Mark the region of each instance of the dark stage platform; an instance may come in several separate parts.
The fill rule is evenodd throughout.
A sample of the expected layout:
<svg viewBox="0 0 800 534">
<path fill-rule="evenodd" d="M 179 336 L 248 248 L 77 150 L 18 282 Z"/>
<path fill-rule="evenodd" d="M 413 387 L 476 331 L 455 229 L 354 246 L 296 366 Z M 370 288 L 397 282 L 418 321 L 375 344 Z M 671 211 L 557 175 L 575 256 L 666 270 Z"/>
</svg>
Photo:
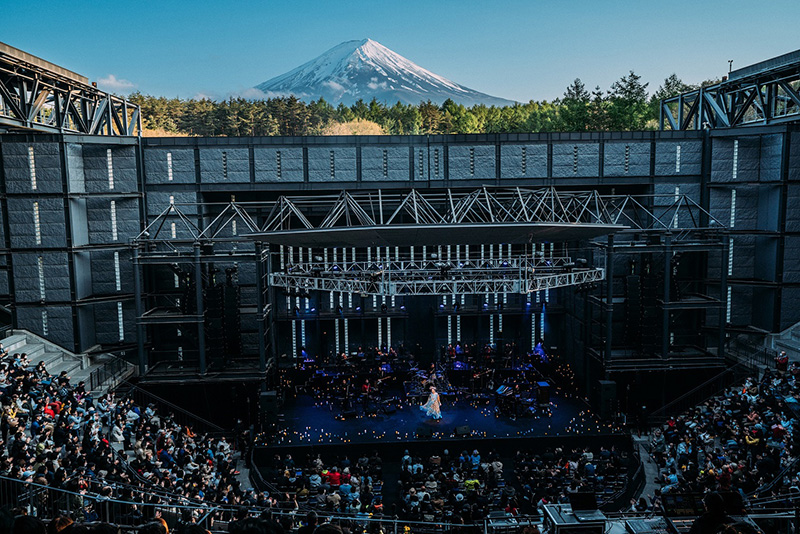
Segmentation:
<svg viewBox="0 0 800 534">
<path fill-rule="evenodd" d="M 496 416 L 494 399 L 472 399 L 443 396 L 442 419 L 436 422 L 429 418 L 416 406 L 402 401 L 394 404 L 395 412 L 387 413 L 381 409 L 368 408 L 366 416 L 363 406 L 357 406 L 355 414 L 342 420 L 340 410 L 330 404 L 318 403 L 306 394 L 286 400 L 278 432 L 273 445 L 286 446 L 369 443 L 458 439 L 492 438 L 543 437 L 606 434 L 614 431 L 611 425 L 600 422 L 583 400 L 561 396 L 555 392 L 551 397 L 550 414 L 520 416 L 515 419 L 507 415 Z"/>
</svg>

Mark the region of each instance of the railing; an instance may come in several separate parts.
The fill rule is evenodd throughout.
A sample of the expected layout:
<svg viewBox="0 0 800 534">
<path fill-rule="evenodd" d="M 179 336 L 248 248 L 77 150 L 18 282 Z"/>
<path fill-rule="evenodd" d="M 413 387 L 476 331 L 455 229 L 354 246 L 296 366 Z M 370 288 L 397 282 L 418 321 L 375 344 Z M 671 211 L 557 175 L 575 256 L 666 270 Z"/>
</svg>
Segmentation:
<svg viewBox="0 0 800 534">
<path fill-rule="evenodd" d="M 773 368 L 775 364 L 775 359 L 779 353 L 773 349 L 759 345 L 754 344 L 744 340 L 736 338 L 731 340 L 726 348 L 726 352 L 728 356 L 741 363 L 748 365 L 751 369 L 755 369 L 759 366 L 769 368 Z"/>
<path fill-rule="evenodd" d="M 681 414 L 693 407 L 698 405 L 732 385 L 746 375 L 749 368 L 743 363 L 739 363 L 728 368 L 684 394 L 650 414 L 648 418 L 651 425 L 663 424 L 669 416 Z"/>
<path fill-rule="evenodd" d="M 207 512 L 214 511 L 219 519 L 230 519 L 236 516 L 234 508 L 223 510 L 210 504 L 202 504 L 166 502 L 157 496 L 152 499 L 147 492 L 129 491 L 129 499 L 110 495 L 105 481 L 89 481 L 89 488 L 78 492 L 0 476 L 0 507 L 20 508 L 30 515 L 45 520 L 52 519 L 60 515 L 65 515 L 78 522 L 99 521 L 129 525 L 139 525 L 155 518 L 158 511 L 168 522 L 204 520 L 203 528 L 212 529 L 213 517 Z"/>
<path fill-rule="evenodd" d="M 103 363 L 101 366 L 91 372 L 88 378 L 89 390 L 93 391 L 97 389 L 108 382 L 124 376 L 134 366 L 126 360 L 120 357 L 114 355 L 108 354 L 111 358 Z M 111 387 L 117 386 L 112 384 Z"/>
<path fill-rule="evenodd" d="M 135 385 L 131 384 L 131 387 L 128 393 L 139 406 L 146 406 L 152 403 L 156 408 L 161 416 L 168 414 L 172 420 L 184 426 L 189 426 L 195 431 L 207 434 L 222 434 L 226 435 L 231 434 L 226 429 L 168 401 L 158 396 Z"/>
</svg>

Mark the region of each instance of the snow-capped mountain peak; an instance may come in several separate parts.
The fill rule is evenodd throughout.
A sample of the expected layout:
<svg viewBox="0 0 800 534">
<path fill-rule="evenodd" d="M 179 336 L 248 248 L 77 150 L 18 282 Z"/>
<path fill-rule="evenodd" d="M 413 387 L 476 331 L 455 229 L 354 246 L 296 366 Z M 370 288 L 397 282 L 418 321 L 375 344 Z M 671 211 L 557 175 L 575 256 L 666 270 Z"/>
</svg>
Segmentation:
<svg viewBox="0 0 800 534">
<path fill-rule="evenodd" d="M 293 95 L 307 101 L 323 98 L 329 102 L 351 104 L 360 99 L 368 102 L 373 98 L 391 105 L 398 101 L 409 104 L 430 100 L 440 105 L 448 97 L 459 103 L 470 105 L 481 103 L 489 105 L 512 105 L 512 101 L 487 95 L 463 86 L 423 68 L 372 39 L 363 39 L 343 42 L 314 59 L 284 74 L 257 85 L 257 89 L 269 95 Z"/>
</svg>

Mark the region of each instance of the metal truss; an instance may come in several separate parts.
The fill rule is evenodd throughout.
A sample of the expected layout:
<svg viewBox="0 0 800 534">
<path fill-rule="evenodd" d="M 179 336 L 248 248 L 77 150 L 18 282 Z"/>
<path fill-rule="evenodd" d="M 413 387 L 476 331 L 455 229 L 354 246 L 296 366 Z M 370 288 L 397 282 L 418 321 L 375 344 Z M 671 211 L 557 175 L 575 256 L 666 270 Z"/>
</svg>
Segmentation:
<svg viewBox="0 0 800 534">
<path fill-rule="evenodd" d="M 677 241 L 699 231 L 724 229 L 725 225 L 687 195 L 600 195 L 596 192 L 565 192 L 552 188 L 484 188 L 463 190 L 389 192 L 379 191 L 344 191 L 337 195 L 283 196 L 273 202 L 235 202 L 220 204 L 191 204 L 193 208 L 201 207 L 204 212 L 213 212 L 203 225 L 198 224 L 196 215 L 184 213 L 182 204 L 170 204 L 135 238 L 136 242 L 206 243 L 254 240 L 268 243 L 280 234 L 300 230 L 314 233 L 337 229 L 437 227 L 469 224 L 487 227 L 511 223 L 569 225 L 576 228 L 602 227 L 608 229 L 604 233 L 615 231 L 658 231 L 671 232 Z M 173 238 L 168 221 L 181 225 Z"/>
<path fill-rule="evenodd" d="M 602 268 L 567 269 L 560 267 L 542 273 L 522 270 L 512 271 L 488 267 L 481 269 L 462 269 L 446 272 L 442 270 L 408 269 L 404 271 L 350 272 L 325 271 L 314 274 L 270 273 L 270 285 L 300 292 L 307 291 L 317 291 L 351 293 L 366 295 L 388 296 L 493 294 L 513 293 L 526 294 L 543 290 L 602 281 L 606 271 Z"/>
<path fill-rule="evenodd" d="M 74 133 L 107 136 L 130 136 L 141 135 L 141 117 L 139 107 L 122 98 L 99 90 L 84 77 L 0 42 L 0 128 L 31 130 L 52 133 Z"/>
<path fill-rule="evenodd" d="M 660 100 L 660 129 L 691 130 L 772 124 L 800 120 L 800 50 L 758 64 L 731 72 L 728 80 L 681 94 L 677 96 Z"/>
<path fill-rule="evenodd" d="M 272 208 L 264 224 L 260 225 L 262 233 L 297 229 L 328 229 L 342 227 L 373 226 L 388 226 L 406 224 L 427 225 L 477 223 L 559 223 L 608 224 L 609 218 L 600 195 L 596 191 L 580 192 L 564 192 L 552 187 L 535 189 L 523 188 L 482 188 L 468 191 L 448 189 L 440 192 L 422 191 L 413 189 L 405 193 L 379 191 L 375 192 L 345 191 L 335 196 L 281 197 Z M 314 217 L 321 206 L 325 207 L 324 217 Z"/>
</svg>

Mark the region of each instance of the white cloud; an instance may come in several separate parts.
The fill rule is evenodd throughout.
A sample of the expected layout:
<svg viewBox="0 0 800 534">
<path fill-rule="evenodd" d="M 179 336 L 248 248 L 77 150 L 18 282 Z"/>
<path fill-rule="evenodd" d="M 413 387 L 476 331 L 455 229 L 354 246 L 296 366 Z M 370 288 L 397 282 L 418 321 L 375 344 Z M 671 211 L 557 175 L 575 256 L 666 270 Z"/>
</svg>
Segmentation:
<svg viewBox="0 0 800 534">
<path fill-rule="evenodd" d="M 385 81 L 378 83 L 378 78 L 376 77 L 372 77 L 370 82 L 367 85 L 368 88 L 372 90 L 381 89 L 387 89 L 388 85 L 386 81 Z"/>
<path fill-rule="evenodd" d="M 289 96 L 289 93 L 276 92 L 270 91 L 263 91 L 255 87 L 251 87 L 234 92 L 231 96 L 254 100 L 259 100 L 283 97 Z"/>
<path fill-rule="evenodd" d="M 326 86 L 335 91 L 340 92 L 345 92 L 345 87 L 342 85 L 334 81 L 326 81 L 321 85 Z"/>
<path fill-rule="evenodd" d="M 128 93 L 136 87 L 136 84 L 126 79 L 118 78 L 113 74 L 109 74 L 107 77 L 98 79 L 98 87 L 103 90 L 114 93 Z"/>
</svg>

